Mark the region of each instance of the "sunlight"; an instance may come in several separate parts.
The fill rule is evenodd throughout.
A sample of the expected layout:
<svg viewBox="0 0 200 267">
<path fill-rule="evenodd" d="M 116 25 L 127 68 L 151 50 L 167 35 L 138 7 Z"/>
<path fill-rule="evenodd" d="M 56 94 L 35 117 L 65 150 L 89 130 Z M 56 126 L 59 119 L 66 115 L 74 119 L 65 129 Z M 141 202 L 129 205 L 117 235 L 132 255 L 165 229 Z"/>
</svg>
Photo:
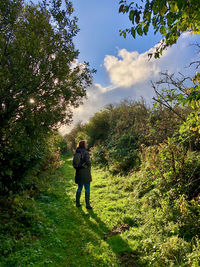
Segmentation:
<svg viewBox="0 0 200 267">
<path fill-rule="evenodd" d="M 35 100 L 32 98 L 31 97 L 29 101 L 31 104 L 35 103 Z"/>
</svg>

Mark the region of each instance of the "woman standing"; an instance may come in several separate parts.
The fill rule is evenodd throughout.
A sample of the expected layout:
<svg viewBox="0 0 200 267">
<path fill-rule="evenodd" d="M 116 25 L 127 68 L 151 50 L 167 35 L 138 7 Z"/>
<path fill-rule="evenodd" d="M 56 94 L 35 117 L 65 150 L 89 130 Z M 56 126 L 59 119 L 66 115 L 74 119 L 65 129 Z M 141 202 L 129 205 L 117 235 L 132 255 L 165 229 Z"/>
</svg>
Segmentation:
<svg viewBox="0 0 200 267">
<path fill-rule="evenodd" d="M 91 164 L 89 152 L 87 151 L 88 145 L 86 140 L 82 140 L 78 143 L 77 147 L 73 160 L 73 165 L 76 170 L 75 177 L 75 183 L 79 185 L 78 186 L 76 194 L 76 206 L 79 207 L 81 206 L 80 201 L 81 194 L 84 184 L 85 190 L 85 196 L 86 208 L 89 209 L 93 209 L 90 205 L 90 182 L 92 181 L 91 172 Z"/>
</svg>

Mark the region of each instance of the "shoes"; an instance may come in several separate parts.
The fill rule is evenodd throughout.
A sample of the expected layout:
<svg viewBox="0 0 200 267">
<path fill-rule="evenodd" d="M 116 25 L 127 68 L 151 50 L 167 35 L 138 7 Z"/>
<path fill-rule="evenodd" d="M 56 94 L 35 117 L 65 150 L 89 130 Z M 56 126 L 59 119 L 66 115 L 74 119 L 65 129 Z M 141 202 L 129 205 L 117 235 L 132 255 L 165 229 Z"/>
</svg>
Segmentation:
<svg viewBox="0 0 200 267">
<path fill-rule="evenodd" d="M 80 207 L 81 206 L 80 201 L 81 192 L 76 192 L 76 207 Z"/>
<path fill-rule="evenodd" d="M 90 205 L 90 192 L 85 192 L 85 196 L 86 208 L 88 209 L 92 209 L 92 207 Z"/>
<path fill-rule="evenodd" d="M 90 192 L 85 192 L 85 196 L 86 208 L 88 209 L 92 209 L 92 207 L 90 205 Z M 76 207 L 81 207 L 80 201 L 81 193 L 82 192 L 76 192 Z"/>
</svg>

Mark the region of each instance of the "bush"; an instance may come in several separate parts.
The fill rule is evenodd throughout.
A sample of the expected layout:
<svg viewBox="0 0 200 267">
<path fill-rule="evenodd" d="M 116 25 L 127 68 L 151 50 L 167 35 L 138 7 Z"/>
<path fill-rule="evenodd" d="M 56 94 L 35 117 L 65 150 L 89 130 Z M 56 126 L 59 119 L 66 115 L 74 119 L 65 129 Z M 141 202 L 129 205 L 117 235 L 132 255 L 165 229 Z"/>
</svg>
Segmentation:
<svg viewBox="0 0 200 267">
<path fill-rule="evenodd" d="M 138 154 L 139 149 L 138 142 L 138 138 L 136 134 L 124 134 L 124 135 L 117 139 L 115 138 L 111 139 L 111 140 L 107 145 L 107 149 L 106 158 L 109 166 L 109 170 L 115 173 L 118 173 L 122 172 L 127 173 L 131 170 L 135 169 L 139 167 L 140 161 Z"/>
<path fill-rule="evenodd" d="M 101 167 L 109 165 L 108 164 L 108 162 L 106 156 L 106 150 L 107 150 L 105 146 L 101 145 L 97 145 L 99 146 L 95 146 L 91 148 L 91 159 L 93 164 L 97 166 L 97 165 L 101 166 Z"/>
<path fill-rule="evenodd" d="M 104 146 L 100 144 L 99 145 L 92 148 L 91 151 L 92 156 L 92 160 L 95 165 L 106 166 L 108 167 L 111 172 L 116 173 L 120 173 L 122 172 L 127 173 L 131 170 L 135 169 L 139 167 L 140 161 L 138 154 L 139 149 L 137 136 L 135 134 L 132 134 L 128 135 L 124 135 L 117 139 L 116 138 L 112 138 L 109 143 L 105 143 Z"/>
<path fill-rule="evenodd" d="M 155 179 L 154 183 L 158 185 L 161 190 L 166 191 L 171 190 L 171 194 L 175 196 L 182 194 L 186 195 L 189 200 L 197 196 L 200 192 L 199 182 L 200 180 L 199 176 L 200 168 L 200 156 L 198 152 L 192 151 L 187 151 L 183 146 L 178 144 L 172 143 L 172 139 L 169 139 L 167 143 L 158 145 L 157 146 L 147 147 L 143 146 L 140 155 L 142 163 L 141 168 L 146 170 Z"/>
<path fill-rule="evenodd" d="M 34 140 L 34 144 L 32 140 L 27 139 L 21 140 L 20 144 L 16 139 L 16 146 L 19 148 L 15 152 L 12 150 L 7 152 L 7 156 L 5 160 L 5 166 L 1 170 L 0 191 L 2 195 L 11 195 L 27 189 L 28 188 L 34 188 L 34 181 L 37 177 L 41 171 L 49 169 L 54 169 L 59 166 L 58 160 L 60 153 L 60 136 L 56 133 L 52 133 L 52 134 L 42 139 L 42 138 Z"/>
</svg>

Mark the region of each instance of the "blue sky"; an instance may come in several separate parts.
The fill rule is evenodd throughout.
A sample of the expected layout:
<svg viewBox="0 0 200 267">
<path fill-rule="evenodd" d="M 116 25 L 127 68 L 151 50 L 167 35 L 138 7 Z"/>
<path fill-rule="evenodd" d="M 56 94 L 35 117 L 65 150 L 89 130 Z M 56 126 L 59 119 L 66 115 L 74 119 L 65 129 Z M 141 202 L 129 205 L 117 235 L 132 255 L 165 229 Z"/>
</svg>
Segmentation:
<svg viewBox="0 0 200 267">
<path fill-rule="evenodd" d="M 80 63 L 86 61 L 90 63 L 91 68 L 95 68 L 97 72 L 94 76 L 94 81 L 92 86 L 87 89 L 88 100 L 84 100 L 84 104 L 74 110 L 73 123 L 69 126 L 64 126 L 60 129 L 63 134 L 68 133 L 76 123 L 80 121 L 85 122 L 96 112 L 100 110 L 110 103 L 118 103 L 125 98 L 129 98 L 137 100 L 142 96 L 148 104 L 152 104 L 152 99 L 154 92 L 151 85 L 151 81 L 157 81 L 160 77 L 160 72 L 167 72 L 178 74 L 180 72 L 186 75 L 194 75 L 195 70 L 187 67 L 191 61 L 196 60 L 198 55 L 191 43 L 200 42 L 200 37 L 184 33 L 175 45 L 165 51 L 161 59 L 152 59 L 148 62 L 148 53 L 153 51 L 154 47 L 161 39 L 160 34 L 154 35 L 152 29 L 147 36 L 134 39 L 129 35 L 125 40 L 119 33 L 119 29 L 129 28 L 130 24 L 127 14 L 118 14 L 119 5 L 119 0 L 72 0 L 75 11 L 74 15 L 78 16 L 78 24 L 80 31 L 74 39 L 75 46 L 80 52 L 78 59 Z"/>
<path fill-rule="evenodd" d="M 136 50 L 140 53 L 144 52 L 155 45 L 155 44 L 161 40 L 159 35 L 156 36 L 150 33 L 151 37 L 138 37 L 136 40 L 129 36 L 125 39 L 119 34 L 119 29 L 125 29 L 131 25 L 127 15 L 119 14 L 118 11 L 119 7 L 118 0 L 103 0 L 99 1 L 89 0 L 72 0 L 75 10 L 75 14 L 78 18 L 78 23 L 80 31 L 76 38 L 74 39 L 76 46 L 80 51 L 80 55 L 79 57 L 80 61 L 88 61 L 92 67 L 98 71 L 94 76 L 95 82 L 100 83 L 103 85 L 108 85 L 109 81 L 104 68 L 100 67 L 104 64 L 104 59 L 105 55 L 117 55 L 117 48 L 120 49 L 125 48 L 130 51 Z"/>
<path fill-rule="evenodd" d="M 130 35 L 125 39 L 119 35 L 119 29 L 124 29 L 130 27 L 130 22 L 127 15 L 118 13 L 119 5 L 117 0 L 103 0 L 99 1 L 89 0 L 72 0 L 75 10 L 75 14 L 79 19 L 78 23 L 80 31 L 74 40 L 76 47 L 80 50 L 79 61 L 88 61 L 93 69 L 94 68 L 98 71 L 94 76 L 94 83 L 87 91 L 88 98 L 78 109 L 74 110 L 74 120 L 71 126 L 65 126 L 60 129 L 63 134 L 69 132 L 76 123 L 80 121 L 85 122 L 96 112 L 100 110 L 110 103 L 118 103 L 125 98 L 138 100 L 142 96 L 150 106 L 154 92 L 151 85 L 151 81 L 159 80 L 161 72 L 169 71 L 167 72 L 177 74 L 180 72 L 186 75 L 194 74 L 194 70 L 187 68 L 190 62 L 195 60 L 197 56 L 195 49 L 189 44 L 200 41 L 199 36 L 192 36 L 187 33 L 180 38 L 177 44 L 167 50 L 160 59 L 148 61 L 148 52 L 151 52 L 155 46 L 161 39 L 160 34 L 154 35 L 152 30 L 144 37 L 138 37 L 134 40 Z"/>
</svg>

